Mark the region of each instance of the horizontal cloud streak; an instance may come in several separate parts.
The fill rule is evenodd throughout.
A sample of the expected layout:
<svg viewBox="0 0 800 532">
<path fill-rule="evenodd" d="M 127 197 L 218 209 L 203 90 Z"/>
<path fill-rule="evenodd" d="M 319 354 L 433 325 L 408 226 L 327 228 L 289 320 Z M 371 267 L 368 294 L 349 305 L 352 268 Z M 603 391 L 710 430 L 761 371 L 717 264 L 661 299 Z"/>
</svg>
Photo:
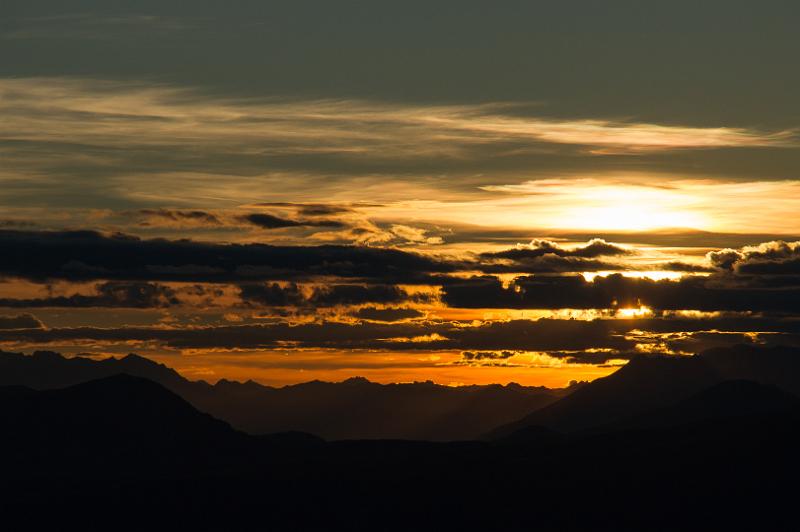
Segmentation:
<svg viewBox="0 0 800 532">
<path fill-rule="evenodd" d="M 600 319 L 591 321 L 548 319 L 474 323 L 430 321 L 408 321 L 400 323 L 378 323 L 366 321 L 355 324 L 326 322 L 291 325 L 285 323 L 184 328 L 154 327 L 125 327 L 111 328 L 85 327 L 44 329 L 35 318 L 25 316 L 13 326 L 3 332 L 0 338 L 5 344 L 96 343 L 111 345 L 123 342 L 127 345 L 138 344 L 169 350 L 215 350 L 219 351 L 331 349 L 346 357 L 345 351 L 413 353 L 417 352 L 494 351 L 518 351 L 539 353 L 591 363 L 602 363 L 613 358 L 626 358 L 637 352 L 696 352 L 710 347 L 740 343 L 781 344 L 800 345 L 800 324 L 795 320 L 747 318 L 665 318 L 634 320 Z"/>
<path fill-rule="evenodd" d="M 334 276 L 350 278 L 377 278 L 384 282 L 425 281 L 430 274 L 454 271 L 453 265 L 414 253 L 395 249 L 348 246 L 274 246 L 263 244 L 220 244 L 196 242 L 186 240 L 172 241 L 161 239 L 144 240 L 131 235 L 102 233 L 93 231 L 49 232 L 0 231 L 0 274 L 36 280 L 56 279 L 75 280 L 107 279 L 112 280 L 159 280 L 207 282 L 305 278 L 319 276 Z"/>
<path fill-rule="evenodd" d="M 262 153 L 326 153 L 363 154 L 385 157 L 424 152 L 455 153 L 475 143 L 522 141 L 585 146 L 601 150 L 640 152 L 694 148 L 749 147 L 776 147 L 797 145 L 793 131 L 763 132 L 741 128 L 672 126 L 604 120 L 559 120 L 514 115 L 512 107 L 495 104 L 435 106 L 416 106 L 364 101 L 334 100 L 296 101 L 215 99 L 180 87 L 59 78 L 0 79 L 0 109 L 5 117 L 0 135 L 5 140 L 82 143 L 99 146 L 156 146 L 197 145 L 243 153 L 257 150 Z M 79 118 L 82 127 L 72 127 Z"/>
<path fill-rule="evenodd" d="M 478 277 L 444 286 L 442 300 L 452 307 L 529 309 L 627 309 L 643 306 L 658 310 L 743 311 L 764 311 L 800 313 L 800 286 L 788 286 L 780 288 L 764 288 L 749 278 L 737 279 L 716 276 L 708 277 L 688 276 L 676 281 L 625 277 L 617 273 L 606 277 L 599 276 L 588 282 L 583 276 L 543 276 L 519 277 L 506 287 L 497 277 Z"/>
</svg>

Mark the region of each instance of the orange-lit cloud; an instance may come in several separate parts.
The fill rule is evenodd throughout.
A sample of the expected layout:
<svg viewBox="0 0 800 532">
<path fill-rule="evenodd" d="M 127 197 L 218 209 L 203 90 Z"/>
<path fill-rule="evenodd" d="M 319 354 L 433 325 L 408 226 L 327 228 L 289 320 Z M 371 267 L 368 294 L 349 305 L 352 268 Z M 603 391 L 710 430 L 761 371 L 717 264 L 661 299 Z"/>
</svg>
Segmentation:
<svg viewBox="0 0 800 532">
<path fill-rule="evenodd" d="M 596 231 L 600 230 L 633 231 L 686 228 L 728 232 L 771 232 L 775 234 L 796 232 L 800 225 L 800 180 L 741 182 L 710 179 L 701 180 L 671 179 L 667 176 L 655 174 L 632 176 L 616 175 L 534 180 L 508 185 L 487 185 L 480 188 L 494 194 L 471 201 L 450 201 L 424 200 L 396 203 L 382 207 L 375 215 L 390 218 L 414 216 L 418 219 L 456 222 L 494 227 L 524 227 L 534 229 Z"/>
</svg>

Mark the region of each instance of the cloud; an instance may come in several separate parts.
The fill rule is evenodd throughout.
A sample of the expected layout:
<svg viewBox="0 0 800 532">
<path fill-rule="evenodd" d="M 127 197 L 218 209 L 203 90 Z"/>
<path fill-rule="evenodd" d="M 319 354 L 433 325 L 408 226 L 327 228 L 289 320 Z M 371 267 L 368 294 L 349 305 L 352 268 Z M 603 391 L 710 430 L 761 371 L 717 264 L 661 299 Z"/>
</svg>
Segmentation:
<svg viewBox="0 0 800 532">
<path fill-rule="evenodd" d="M 518 353 L 510 351 L 464 351 L 462 354 L 462 358 L 469 361 L 480 360 L 490 360 L 507 359 L 512 357 Z"/>
<path fill-rule="evenodd" d="M 681 261 L 669 261 L 655 265 L 657 269 L 665 271 L 693 273 L 712 273 L 716 271 L 713 267 L 700 264 L 689 263 Z"/>
<path fill-rule="evenodd" d="M 738 274 L 763 275 L 800 275 L 800 241 L 793 242 L 777 241 L 772 241 L 753 246 L 747 246 L 740 249 L 725 249 L 708 253 L 707 258 L 714 266 L 724 270 L 730 270 Z"/>
<path fill-rule="evenodd" d="M 31 314 L 22 314 L 15 316 L 0 316 L 0 330 L 4 331 L 22 329 L 44 329 L 44 326 L 41 321 Z"/>
<path fill-rule="evenodd" d="M 338 228 L 345 227 L 344 223 L 334 220 L 296 220 L 281 218 L 270 214 L 262 213 L 253 213 L 241 217 L 241 219 L 249 223 L 257 226 L 263 229 L 277 229 L 291 227 L 323 227 Z"/>
<path fill-rule="evenodd" d="M 425 316 L 424 312 L 411 308 L 391 308 L 363 307 L 352 313 L 354 317 L 365 320 L 383 322 L 394 322 L 420 318 Z"/>
<path fill-rule="evenodd" d="M 559 273 L 605 271 L 612 270 L 626 270 L 629 266 L 623 263 L 573 257 L 561 257 L 553 255 L 546 255 L 517 261 L 478 263 L 474 267 L 486 273 Z"/>
<path fill-rule="evenodd" d="M 142 209 L 137 212 L 149 219 L 154 219 L 167 222 L 178 225 L 182 225 L 217 226 L 222 225 L 222 222 L 216 214 L 198 210 L 151 209 Z M 147 224 L 150 222 L 143 222 Z"/>
<path fill-rule="evenodd" d="M 239 282 L 261 280 L 288 280 L 321 276 L 374 279 L 389 283 L 422 281 L 430 282 L 431 274 L 453 271 L 454 265 L 402 250 L 349 246 L 275 246 L 263 244 L 216 244 L 184 240 L 144 239 L 119 233 L 109 234 L 92 231 L 0 231 L 0 274 L 41 281 L 48 279 L 83 280 L 151 280 L 197 282 Z"/>
<path fill-rule="evenodd" d="M 362 322 L 355 324 L 332 322 L 291 324 L 281 323 L 262 325 L 234 325 L 177 329 L 132 327 L 122 327 L 115 329 L 87 327 L 8 331 L 4 336 L 4 341 L 24 341 L 37 343 L 94 341 L 105 342 L 153 342 L 175 349 L 233 349 L 322 348 L 401 351 L 438 350 L 514 350 L 527 351 L 578 350 L 598 348 L 617 350 L 633 349 L 636 344 L 614 331 L 614 322 L 541 319 L 537 321 L 521 320 L 475 324 L 452 322 L 427 322 L 411 321 L 399 323 Z"/>
<path fill-rule="evenodd" d="M 216 210 L 212 212 L 200 210 L 170 209 L 160 208 L 158 209 L 140 209 L 132 214 L 143 216 L 144 220 L 139 223 L 140 226 L 167 227 L 212 227 L 229 227 L 254 226 L 264 229 L 300 228 L 307 227 L 342 228 L 347 226 L 346 222 L 330 219 L 317 219 L 313 215 L 311 219 L 296 219 L 279 216 L 274 214 L 257 212 L 243 215 L 236 210 Z"/>
<path fill-rule="evenodd" d="M 444 153 L 474 144 L 519 141 L 586 146 L 596 148 L 595 154 L 731 147 L 776 147 L 797 145 L 794 132 L 789 130 L 768 132 L 734 127 L 696 127 L 607 120 L 545 118 L 516 114 L 513 106 L 500 104 L 448 105 L 409 105 L 353 100 L 248 100 L 214 99 L 184 87 L 70 78 L 4 78 L 0 83 L 8 125 L 18 130 L 18 138 L 28 140 L 63 140 L 65 118 L 79 114 L 83 117 L 81 130 L 71 130 L 73 142 L 95 141 L 108 146 L 120 143 L 178 145 L 188 143 L 237 147 L 242 151 L 260 144 L 266 151 L 289 153 L 354 153 L 389 156 L 434 150 Z"/>
<path fill-rule="evenodd" d="M 164 285 L 142 282 L 122 282 L 116 281 L 97 284 L 95 288 L 97 293 L 92 295 L 76 294 L 65 296 L 52 296 L 44 298 L 22 299 L 0 298 L 0 307 L 23 308 L 44 308 L 49 307 L 82 308 L 102 307 L 115 308 L 165 308 L 181 304 L 177 290 Z M 195 293 L 207 291 L 203 286 L 196 286 L 192 288 Z"/>
<path fill-rule="evenodd" d="M 418 320 L 394 322 L 363 321 L 356 323 L 333 321 L 291 324 L 282 322 L 263 324 L 242 324 L 180 328 L 158 327 L 135 327 L 101 328 L 97 327 L 8 329 L 3 334 L 3 342 L 42 344 L 48 343 L 106 345 L 145 345 L 163 350 L 274 350 L 319 349 L 342 351 L 360 350 L 365 356 L 373 352 L 473 352 L 472 361 L 512 358 L 506 353 L 544 354 L 570 362 L 601 364 L 613 359 L 625 359 L 642 352 L 691 353 L 711 347 L 745 342 L 760 345 L 800 344 L 800 322 L 790 318 L 764 318 L 743 316 L 702 318 L 677 316 L 635 319 L 598 319 L 589 321 L 570 319 L 517 320 L 486 322 L 461 322 Z"/>
<path fill-rule="evenodd" d="M 300 215 L 305 216 L 326 216 L 351 213 L 354 210 L 350 207 L 338 205 L 320 204 L 298 204 L 296 206 Z"/>
<path fill-rule="evenodd" d="M 370 303 L 385 304 L 425 300 L 424 296 L 416 294 L 412 296 L 404 289 L 391 285 L 361 285 L 349 284 L 310 286 L 306 289 L 294 283 L 283 284 L 275 283 L 258 284 L 254 283 L 239 285 L 241 299 L 246 303 L 267 306 L 324 307 L 359 305 Z"/>
<path fill-rule="evenodd" d="M 358 305 L 368 303 L 379 303 L 384 304 L 408 301 L 412 298 L 406 291 L 396 286 L 382 285 L 365 286 L 361 285 L 328 285 L 315 288 L 309 300 L 310 304 L 318 306 L 353 305 Z"/>
<path fill-rule="evenodd" d="M 240 296 L 241 300 L 246 303 L 268 306 L 284 307 L 304 305 L 307 300 L 305 295 L 301 289 L 297 284 L 293 283 L 282 285 L 278 283 L 248 283 L 239 286 Z"/>
<path fill-rule="evenodd" d="M 653 125 L 653 130 L 623 121 L 607 121 L 600 131 L 592 121 L 543 119 L 504 105 L 425 106 L 379 102 L 329 100 L 231 99 L 162 84 L 83 79 L 0 79 L 0 142 L 4 164 L 0 179 L 8 205 L 24 201 L 31 205 L 106 208 L 112 203 L 130 208 L 179 205 L 189 210 L 214 209 L 233 204 L 307 204 L 306 212 L 321 212 L 312 207 L 334 197 L 340 204 L 390 203 L 401 215 L 380 221 L 413 227 L 417 221 L 441 223 L 476 223 L 493 227 L 625 230 L 684 227 L 718 231 L 737 231 L 737 227 L 779 234 L 799 210 L 796 180 L 743 182 L 708 178 L 729 173 L 700 169 L 673 172 L 662 159 L 648 160 L 637 172 L 617 154 L 607 163 L 598 163 L 594 154 L 604 150 L 640 152 L 709 147 L 766 147 L 771 153 L 786 145 L 797 145 L 790 133 L 731 128 L 699 128 Z M 304 214 L 301 206 L 293 222 L 328 215 Z M 689 172 L 700 179 L 674 179 Z M 589 125 L 590 134 L 576 134 Z M 508 123 L 528 124 L 513 128 Z"/>
<path fill-rule="evenodd" d="M 624 269 L 625 265 L 596 259 L 600 257 L 616 257 L 634 255 L 635 251 L 629 248 L 609 243 L 601 239 L 592 239 L 585 246 L 564 247 L 552 241 L 546 240 L 534 240 L 526 245 L 518 245 L 514 248 L 501 251 L 480 253 L 482 263 L 475 267 L 487 273 L 517 272 L 522 273 L 577 272 Z"/>
<path fill-rule="evenodd" d="M 407 242 L 412 243 L 437 244 L 441 244 L 445 241 L 440 237 L 431 237 L 427 236 L 427 230 L 400 224 L 393 224 L 390 228 L 391 233 Z"/>
<path fill-rule="evenodd" d="M 475 277 L 463 281 L 444 285 L 442 289 L 442 301 L 451 307 L 474 308 L 546 309 L 607 309 L 648 307 L 657 310 L 746 311 L 800 312 L 800 287 L 792 287 L 779 290 L 724 284 L 718 279 L 699 276 L 687 276 L 675 281 L 628 277 L 618 274 L 599 276 L 588 282 L 583 276 L 539 276 L 519 277 L 506 287 L 498 278 L 491 276 Z"/>
<path fill-rule="evenodd" d="M 797 180 L 759 181 L 708 179 L 676 179 L 665 173 L 645 173 L 621 170 L 620 171 L 531 180 L 513 184 L 480 186 L 482 190 L 506 196 L 491 202 L 496 213 L 493 219 L 497 225 L 545 227 L 561 232 L 590 230 L 597 234 L 603 231 L 685 231 L 689 229 L 741 233 L 744 229 L 775 234 L 785 234 L 788 227 L 795 227 L 800 200 L 800 184 Z M 478 206 L 472 205 L 473 217 Z M 462 215 L 459 211 L 449 216 Z"/>
<path fill-rule="evenodd" d="M 599 171 L 595 160 L 611 158 L 607 171 L 622 172 L 630 165 L 620 163 L 621 153 L 641 154 L 690 149 L 761 148 L 772 150 L 798 145 L 793 131 L 761 131 L 751 128 L 705 127 L 639 123 L 622 120 L 561 119 L 538 117 L 508 104 L 417 105 L 378 101 L 329 99 L 233 98 L 161 83 L 78 78 L 0 78 L 0 111 L 5 119 L 0 129 L 4 162 L 4 194 L 33 202 L 73 195 L 70 203 L 106 207 L 112 198 L 127 206 L 187 205 L 191 208 L 217 208 L 229 200 L 247 203 L 270 201 L 324 202 L 329 197 L 345 198 L 344 202 L 375 201 L 426 198 L 441 200 L 465 195 L 481 184 L 486 192 L 505 186 L 479 178 L 489 172 L 501 179 L 524 172 L 523 179 L 554 173 L 565 177 Z M 431 175 L 450 175 L 447 184 L 432 181 Z M 660 223 L 659 209 L 650 209 L 651 218 Z M 343 182 L 348 193 L 342 196 Z"/>
</svg>

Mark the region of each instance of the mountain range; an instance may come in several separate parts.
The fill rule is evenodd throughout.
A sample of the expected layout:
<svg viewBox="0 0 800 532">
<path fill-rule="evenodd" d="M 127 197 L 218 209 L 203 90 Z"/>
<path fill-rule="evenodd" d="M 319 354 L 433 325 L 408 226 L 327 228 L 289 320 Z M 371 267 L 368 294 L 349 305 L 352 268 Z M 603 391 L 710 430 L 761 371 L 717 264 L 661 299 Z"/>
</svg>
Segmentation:
<svg viewBox="0 0 800 532">
<path fill-rule="evenodd" d="M 169 367 L 134 354 L 98 360 L 84 357 L 67 357 L 46 350 L 28 354 L 0 352 L 0 386 L 23 386 L 38 390 L 56 389 L 123 374 L 155 381 L 200 410 L 228 423 L 237 430 L 255 435 L 290 432 L 309 433 L 328 440 L 361 439 L 399 439 L 437 441 L 506 438 L 523 429 L 530 436 L 532 426 L 562 433 L 599 430 L 606 426 L 621 426 L 656 410 L 668 408 L 727 381 L 749 381 L 778 388 L 784 393 L 800 395 L 800 356 L 797 349 L 783 347 L 761 348 L 743 345 L 730 348 L 709 350 L 693 356 L 641 355 L 608 377 L 562 389 L 521 386 L 517 384 L 451 387 L 425 382 L 383 385 L 358 377 L 335 383 L 315 381 L 279 388 L 264 386 L 252 381 L 242 383 L 222 380 L 213 385 L 203 381 L 190 381 Z M 729 404 L 743 406 L 732 397 Z"/>
<path fill-rule="evenodd" d="M 328 439 L 404 439 L 442 441 L 474 439 L 499 425 L 511 422 L 568 394 L 572 390 L 521 386 L 517 384 L 449 387 L 427 382 L 382 385 L 357 377 L 337 383 L 315 381 L 279 388 L 264 386 L 252 381 L 242 383 L 222 380 L 213 385 L 203 381 L 189 381 L 172 369 L 135 354 L 98 360 L 85 357 L 66 357 L 50 351 L 38 351 L 30 355 L 0 352 L 0 385 L 19 385 L 41 390 L 65 387 L 122 373 L 155 381 L 177 394 L 197 408 L 231 424 L 234 428 L 254 435 L 295 431 L 310 433 Z"/>
<path fill-rule="evenodd" d="M 679 358 L 652 356 L 637 358 L 611 376 L 584 385 L 494 432 L 492 440 L 451 442 L 368 440 L 325 441 L 306 433 L 248 434 L 200 410 L 174 389 L 133 373 L 135 369 L 187 387 L 220 388 L 185 380 L 170 369 L 139 357 L 101 361 L 65 358 L 52 353 L 2 355 L 0 395 L 0 447 L 5 482 L 0 483 L 0 512 L 11 529 L 63 528 L 64 523 L 123 530 L 250 529 L 255 522 L 274 530 L 588 530 L 790 530 L 794 521 L 794 482 L 800 472 L 800 403 L 796 394 L 796 350 L 739 348 Z M 395 389 L 357 380 L 327 385 L 331 389 L 358 387 L 388 391 Z M 323 382 L 289 388 L 296 394 Z M 260 390 L 259 384 L 239 384 L 246 390 Z M 221 389 L 238 386 L 222 382 Z"/>
<path fill-rule="evenodd" d="M 665 408 L 688 399 L 717 385 L 730 381 L 745 380 L 776 387 L 790 394 L 800 394 L 800 349 L 784 347 L 760 348 L 744 345 L 734 347 L 709 350 L 693 356 L 665 356 L 654 355 L 637 357 L 611 375 L 595 380 L 561 399 L 534 411 L 514 422 L 498 427 L 487 434 L 489 439 L 509 437 L 519 430 L 538 426 L 562 432 L 571 432 L 597 429 L 609 424 L 619 424 L 636 417 L 641 417 L 654 410 Z"/>
</svg>

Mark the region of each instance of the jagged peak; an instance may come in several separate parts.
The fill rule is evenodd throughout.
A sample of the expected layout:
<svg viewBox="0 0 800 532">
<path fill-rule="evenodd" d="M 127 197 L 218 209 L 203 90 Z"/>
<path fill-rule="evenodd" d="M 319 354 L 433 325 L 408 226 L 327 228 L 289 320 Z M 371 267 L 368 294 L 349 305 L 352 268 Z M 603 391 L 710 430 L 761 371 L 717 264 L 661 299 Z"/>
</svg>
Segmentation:
<svg viewBox="0 0 800 532">
<path fill-rule="evenodd" d="M 362 384 L 374 384 L 366 378 L 362 376 L 354 376 L 342 381 L 342 384 L 349 384 L 353 385 Z"/>
<path fill-rule="evenodd" d="M 172 369 L 165 365 L 143 356 L 133 353 L 129 353 L 121 358 L 114 358 L 117 362 L 127 365 L 136 365 L 142 367 L 155 367 L 167 369 L 173 371 Z"/>
<path fill-rule="evenodd" d="M 146 357 L 133 353 L 129 353 L 123 357 L 106 359 L 105 362 L 119 367 L 124 371 L 142 372 L 146 377 L 158 380 L 165 378 L 183 380 L 183 377 L 175 370 L 163 364 Z"/>
<path fill-rule="evenodd" d="M 39 360 L 65 360 L 66 358 L 61 354 L 57 352 L 46 350 L 38 350 L 31 353 L 32 358 Z"/>
<path fill-rule="evenodd" d="M 131 352 L 120 358 L 122 359 L 120 360 L 140 360 L 151 361 L 151 360 L 136 353 Z"/>
</svg>

